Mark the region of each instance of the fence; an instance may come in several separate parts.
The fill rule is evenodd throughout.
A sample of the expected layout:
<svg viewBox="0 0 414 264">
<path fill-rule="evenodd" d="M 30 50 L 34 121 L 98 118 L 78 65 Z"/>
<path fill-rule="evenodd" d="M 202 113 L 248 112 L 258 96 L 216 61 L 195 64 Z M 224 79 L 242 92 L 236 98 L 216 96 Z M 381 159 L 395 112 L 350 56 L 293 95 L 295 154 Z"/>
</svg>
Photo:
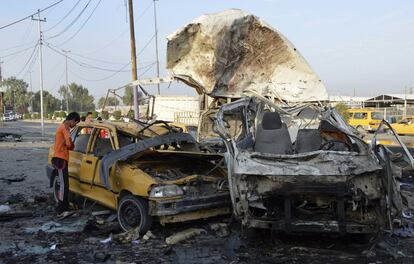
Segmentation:
<svg viewBox="0 0 414 264">
<path fill-rule="evenodd" d="M 189 125 L 193 125 L 198 126 L 199 118 L 199 113 L 197 112 L 186 111 L 184 112 L 175 112 L 174 115 L 174 121 L 180 123 L 186 124 Z"/>
</svg>

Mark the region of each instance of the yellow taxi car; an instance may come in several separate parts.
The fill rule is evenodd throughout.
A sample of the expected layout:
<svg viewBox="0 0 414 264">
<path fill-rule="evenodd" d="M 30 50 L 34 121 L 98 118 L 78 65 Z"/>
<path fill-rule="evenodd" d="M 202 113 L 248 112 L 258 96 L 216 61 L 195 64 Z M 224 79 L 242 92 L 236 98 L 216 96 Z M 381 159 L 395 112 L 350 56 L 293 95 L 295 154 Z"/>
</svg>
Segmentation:
<svg viewBox="0 0 414 264">
<path fill-rule="evenodd" d="M 165 123 L 145 124 L 106 123 L 102 122 L 80 122 L 71 132 L 71 136 L 74 143 L 74 150 L 70 151 L 69 166 L 69 184 L 70 196 L 76 195 L 90 199 L 104 206 L 117 211 L 118 221 L 122 229 L 126 231 L 135 228 L 139 228 L 140 233 L 145 233 L 151 226 L 153 218 L 158 220 L 161 224 L 201 219 L 230 213 L 230 200 L 226 172 L 222 169 L 223 155 L 199 152 L 197 143 L 190 134 L 182 132 L 182 128 Z M 47 172 L 55 199 L 58 195 L 59 189 L 59 181 L 51 162 L 53 155 L 53 147 L 49 149 Z"/>
<path fill-rule="evenodd" d="M 414 117 L 407 117 L 396 123 L 392 124 L 391 125 L 391 126 L 398 135 L 414 135 Z"/>
<path fill-rule="evenodd" d="M 348 123 L 359 131 L 364 131 L 373 132 L 377 129 L 383 118 L 383 116 L 381 112 L 375 109 L 363 108 L 359 109 L 348 109 L 349 116 Z"/>
</svg>

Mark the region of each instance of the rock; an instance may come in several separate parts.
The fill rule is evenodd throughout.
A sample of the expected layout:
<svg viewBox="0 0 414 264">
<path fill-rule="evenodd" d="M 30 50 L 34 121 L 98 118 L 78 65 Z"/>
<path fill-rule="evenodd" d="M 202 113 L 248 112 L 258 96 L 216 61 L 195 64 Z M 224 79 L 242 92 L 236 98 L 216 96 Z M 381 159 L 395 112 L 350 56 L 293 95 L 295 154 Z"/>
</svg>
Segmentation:
<svg viewBox="0 0 414 264">
<path fill-rule="evenodd" d="M 10 211 L 11 209 L 11 207 L 7 205 L 0 205 L 0 214 L 6 213 Z"/>
<path fill-rule="evenodd" d="M 171 245 L 173 245 L 185 240 L 189 239 L 195 236 L 202 234 L 206 234 L 206 232 L 204 229 L 198 228 L 191 228 L 184 230 L 174 234 L 170 236 L 165 239 L 166 244 Z"/>
<path fill-rule="evenodd" d="M 228 226 L 226 223 L 212 223 L 208 226 L 210 226 L 210 230 L 215 232 L 217 236 L 222 237 L 227 237 L 230 233 Z"/>
<path fill-rule="evenodd" d="M 157 238 L 156 237 L 151 231 L 149 231 L 143 236 L 143 240 L 148 240 L 153 238 Z"/>
</svg>

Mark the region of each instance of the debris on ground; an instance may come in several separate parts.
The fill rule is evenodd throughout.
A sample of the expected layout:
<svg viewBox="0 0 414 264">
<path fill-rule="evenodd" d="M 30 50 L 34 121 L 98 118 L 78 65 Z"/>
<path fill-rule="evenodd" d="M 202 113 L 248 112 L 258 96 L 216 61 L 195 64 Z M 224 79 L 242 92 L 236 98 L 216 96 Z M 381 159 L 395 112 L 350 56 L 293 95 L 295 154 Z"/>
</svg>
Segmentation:
<svg viewBox="0 0 414 264">
<path fill-rule="evenodd" d="M 135 240 L 138 240 L 140 236 L 139 232 L 139 228 L 133 228 L 126 232 L 114 235 L 113 236 L 114 241 L 116 241 L 122 244 L 129 243 Z"/>
<path fill-rule="evenodd" d="M 210 230 L 215 232 L 218 237 L 227 237 L 230 233 L 228 225 L 225 223 L 211 223 L 210 225 L 209 223 Z"/>
<path fill-rule="evenodd" d="M 2 214 L 10 211 L 11 210 L 10 206 L 6 205 L 0 205 L 0 214 Z"/>
<path fill-rule="evenodd" d="M 205 234 L 207 233 L 205 229 L 199 228 L 188 228 L 188 229 L 181 231 L 170 236 L 165 239 L 166 244 L 170 245 L 174 245 L 180 242 L 191 238 L 201 234 Z"/>
<path fill-rule="evenodd" d="M 59 223 L 54 221 L 50 221 L 45 223 L 41 226 L 37 227 L 27 227 L 25 230 L 26 233 L 36 233 L 40 231 L 42 231 L 48 233 L 53 233 L 57 232 L 66 233 L 71 233 L 82 232 L 84 229 L 88 219 L 84 219 L 80 218 L 72 222 L 63 222 Z"/>
<path fill-rule="evenodd" d="M 143 236 L 143 240 L 147 241 L 146 240 L 157 238 L 156 237 L 151 231 L 147 231 L 147 233 Z"/>
<path fill-rule="evenodd" d="M 22 136 L 19 134 L 5 132 L 1 132 L 0 135 L 0 143 L 1 141 L 14 142 L 18 142 L 22 141 Z"/>
<path fill-rule="evenodd" d="M 0 180 L 6 182 L 8 184 L 14 183 L 17 182 L 21 182 L 25 180 L 26 176 L 23 174 L 20 175 L 13 178 L 0 178 Z"/>
</svg>

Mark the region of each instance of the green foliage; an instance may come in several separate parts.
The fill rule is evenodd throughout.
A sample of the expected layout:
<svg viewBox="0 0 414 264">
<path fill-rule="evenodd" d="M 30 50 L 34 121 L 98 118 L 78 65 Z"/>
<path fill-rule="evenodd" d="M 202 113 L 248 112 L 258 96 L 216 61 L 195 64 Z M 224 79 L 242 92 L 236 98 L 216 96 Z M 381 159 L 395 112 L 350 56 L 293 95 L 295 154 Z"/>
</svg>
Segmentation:
<svg viewBox="0 0 414 264">
<path fill-rule="evenodd" d="M 121 118 L 121 111 L 117 110 L 118 111 L 114 111 L 112 114 L 112 116 L 113 116 L 115 120 L 120 120 Z"/>
<path fill-rule="evenodd" d="M 98 112 L 94 111 L 92 113 L 92 118 L 95 119 L 99 116 Z"/>
<path fill-rule="evenodd" d="M 108 120 L 109 119 L 109 115 L 108 111 L 102 111 L 101 114 L 102 119 L 104 120 Z"/>
<path fill-rule="evenodd" d="M 61 86 L 59 89 L 58 93 L 62 96 L 64 101 L 66 102 L 67 98 L 69 98 L 69 107 L 70 111 L 75 111 L 79 112 L 86 111 L 91 111 L 95 110 L 94 100 L 93 96 L 89 94 L 89 90 L 81 85 L 79 85 L 75 83 L 71 83 L 68 90 L 66 86 Z"/>
<path fill-rule="evenodd" d="M 125 105 L 129 106 L 133 105 L 133 90 L 132 86 L 128 86 L 125 88 L 124 97 L 123 95 L 122 100 L 124 104 Z M 138 93 L 138 99 L 139 105 L 143 105 L 144 103 L 144 97 L 142 92 L 140 90 Z"/>
<path fill-rule="evenodd" d="M 349 115 L 348 108 L 345 104 L 341 103 L 338 103 L 335 107 L 335 108 L 338 112 L 344 119 L 344 120 L 348 122 L 349 118 Z"/>
<path fill-rule="evenodd" d="M 43 91 L 43 98 L 44 112 L 45 114 L 54 112 L 60 110 L 61 106 L 61 101 L 48 92 L 47 91 Z M 39 91 L 34 94 L 33 99 L 33 111 L 35 112 L 39 112 L 41 111 L 40 106 L 40 91 Z"/>
<path fill-rule="evenodd" d="M 33 115 L 32 113 L 32 118 L 35 119 L 40 119 L 40 114 L 38 113 L 34 113 Z"/>
<path fill-rule="evenodd" d="M 133 119 L 134 117 L 134 109 L 133 111 L 132 109 L 128 111 L 127 116 L 128 118 Z"/>
<path fill-rule="evenodd" d="M 119 105 L 119 100 L 117 98 L 113 97 L 108 97 L 106 102 L 106 106 L 114 106 Z M 98 104 L 97 105 L 99 109 L 102 109 L 104 105 L 105 101 L 105 98 L 107 97 L 102 97 L 98 100 Z"/>
<path fill-rule="evenodd" d="M 23 116 L 23 119 L 31 119 L 31 115 L 29 113 L 25 113 Z"/>
<path fill-rule="evenodd" d="M 3 85 L 6 89 L 4 96 L 4 104 L 9 107 L 13 107 L 18 113 L 22 114 L 27 112 L 27 107 L 29 106 L 30 98 L 27 91 L 28 84 L 24 80 L 20 79 L 16 79 L 16 77 L 11 77 L 3 80 Z"/>
</svg>

